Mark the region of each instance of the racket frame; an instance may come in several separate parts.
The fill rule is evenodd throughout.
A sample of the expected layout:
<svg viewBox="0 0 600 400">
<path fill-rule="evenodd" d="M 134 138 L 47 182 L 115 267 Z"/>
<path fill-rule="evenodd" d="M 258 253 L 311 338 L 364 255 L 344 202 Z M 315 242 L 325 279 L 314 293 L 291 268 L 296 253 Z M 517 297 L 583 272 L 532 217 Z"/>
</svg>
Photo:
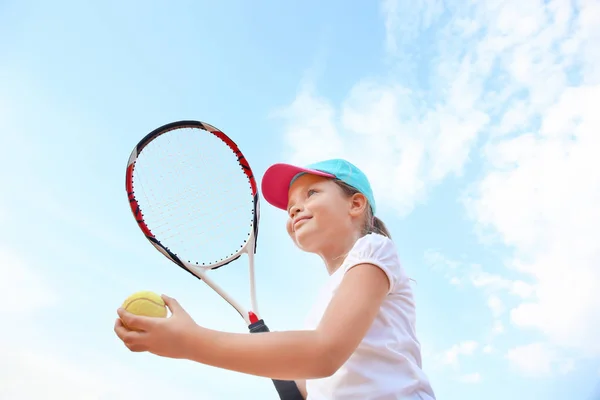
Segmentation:
<svg viewBox="0 0 600 400">
<path fill-rule="evenodd" d="M 258 309 L 255 278 L 255 259 L 259 219 L 260 221 L 260 204 L 256 181 L 247 160 L 235 143 L 225 134 L 214 126 L 200 121 L 184 120 L 170 123 L 157 128 L 145 136 L 135 147 L 129 157 L 126 170 L 126 189 L 131 210 L 138 225 L 149 242 L 161 253 L 171 261 L 208 285 L 235 309 L 249 326 L 260 320 Z M 251 186 L 253 198 L 253 218 L 250 233 L 244 245 L 236 252 L 224 259 L 214 263 L 199 265 L 188 262 L 180 258 L 160 242 L 155 236 L 147 225 L 143 217 L 143 213 L 135 196 L 133 175 L 137 159 L 147 145 L 160 136 L 174 130 L 182 128 L 191 128 L 203 130 L 215 136 L 231 149 L 236 156 L 241 167 L 248 179 Z M 211 278 L 207 275 L 209 271 L 222 267 L 238 259 L 245 253 L 248 258 L 248 266 L 251 310 L 246 308 Z"/>
</svg>

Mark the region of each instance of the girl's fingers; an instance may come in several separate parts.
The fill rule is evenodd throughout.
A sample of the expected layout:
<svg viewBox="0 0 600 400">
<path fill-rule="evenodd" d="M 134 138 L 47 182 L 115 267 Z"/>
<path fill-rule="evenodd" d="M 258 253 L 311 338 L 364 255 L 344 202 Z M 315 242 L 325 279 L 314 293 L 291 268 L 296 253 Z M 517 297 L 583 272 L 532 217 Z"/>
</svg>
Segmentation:
<svg viewBox="0 0 600 400">
<path fill-rule="evenodd" d="M 153 318 L 149 317 L 136 315 L 129 312 L 122 308 L 118 308 L 117 312 L 122 322 L 129 330 L 144 331 L 149 331 L 152 327 L 155 322 Z"/>
</svg>

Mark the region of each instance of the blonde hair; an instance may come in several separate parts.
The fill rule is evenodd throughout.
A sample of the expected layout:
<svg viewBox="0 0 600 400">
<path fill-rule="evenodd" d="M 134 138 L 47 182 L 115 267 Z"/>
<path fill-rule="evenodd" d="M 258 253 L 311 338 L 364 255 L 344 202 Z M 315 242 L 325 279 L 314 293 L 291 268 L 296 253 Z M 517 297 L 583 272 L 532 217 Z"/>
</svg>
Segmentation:
<svg viewBox="0 0 600 400">
<path fill-rule="evenodd" d="M 365 220 L 363 228 L 363 235 L 371 233 L 375 233 L 380 234 L 387 237 L 391 239 L 391 235 L 383 221 L 382 221 L 377 217 L 373 215 L 372 209 L 369 204 L 365 212 Z M 345 195 L 350 197 L 357 193 L 360 193 L 360 191 L 353 187 L 338 179 L 332 180 L 341 188 Z"/>
</svg>

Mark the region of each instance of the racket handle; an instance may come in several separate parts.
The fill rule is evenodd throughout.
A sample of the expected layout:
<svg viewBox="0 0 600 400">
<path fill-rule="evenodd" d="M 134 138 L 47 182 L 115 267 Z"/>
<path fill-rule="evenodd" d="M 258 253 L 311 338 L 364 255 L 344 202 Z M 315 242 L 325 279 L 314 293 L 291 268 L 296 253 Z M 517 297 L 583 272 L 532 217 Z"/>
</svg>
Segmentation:
<svg viewBox="0 0 600 400">
<path fill-rule="evenodd" d="M 280 400 L 304 400 L 304 398 L 300 392 L 295 382 L 296 381 L 288 381 L 272 379 L 273 383 L 279 395 Z M 262 319 L 252 324 L 249 327 L 250 333 L 269 332 L 269 328 L 265 324 Z"/>
</svg>

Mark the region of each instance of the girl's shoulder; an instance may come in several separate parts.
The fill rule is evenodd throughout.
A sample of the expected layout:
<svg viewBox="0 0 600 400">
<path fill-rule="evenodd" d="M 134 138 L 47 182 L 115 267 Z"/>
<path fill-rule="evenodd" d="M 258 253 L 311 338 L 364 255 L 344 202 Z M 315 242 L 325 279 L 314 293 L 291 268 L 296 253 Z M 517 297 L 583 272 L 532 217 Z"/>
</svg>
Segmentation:
<svg viewBox="0 0 600 400">
<path fill-rule="evenodd" d="M 358 239 L 351 250 L 350 254 L 365 256 L 370 256 L 380 258 L 390 258 L 395 259 L 399 262 L 398 252 L 394 243 L 391 239 L 383 235 L 376 233 L 370 233 Z"/>
<path fill-rule="evenodd" d="M 357 240 L 357 241 L 348 255 L 345 262 L 345 269 L 346 271 L 360 264 L 371 264 L 377 266 L 385 272 L 390 282 L 390 291 L 394 290 L 397 284 L 405 280 L 405 273 L 402 267 L 396 247 L 393 241 L 389 238 L 383 235 L 375 233 L 370 233 Z"/>
<path fill-rule="evenodd" d="M 357 240 L 356 244 L 363 243 L 390 243 L 394 244 L 392 240 L 386 236 L 379 233 L 373 232 L 371 232 L 366 234 Z"/>
</svg>

